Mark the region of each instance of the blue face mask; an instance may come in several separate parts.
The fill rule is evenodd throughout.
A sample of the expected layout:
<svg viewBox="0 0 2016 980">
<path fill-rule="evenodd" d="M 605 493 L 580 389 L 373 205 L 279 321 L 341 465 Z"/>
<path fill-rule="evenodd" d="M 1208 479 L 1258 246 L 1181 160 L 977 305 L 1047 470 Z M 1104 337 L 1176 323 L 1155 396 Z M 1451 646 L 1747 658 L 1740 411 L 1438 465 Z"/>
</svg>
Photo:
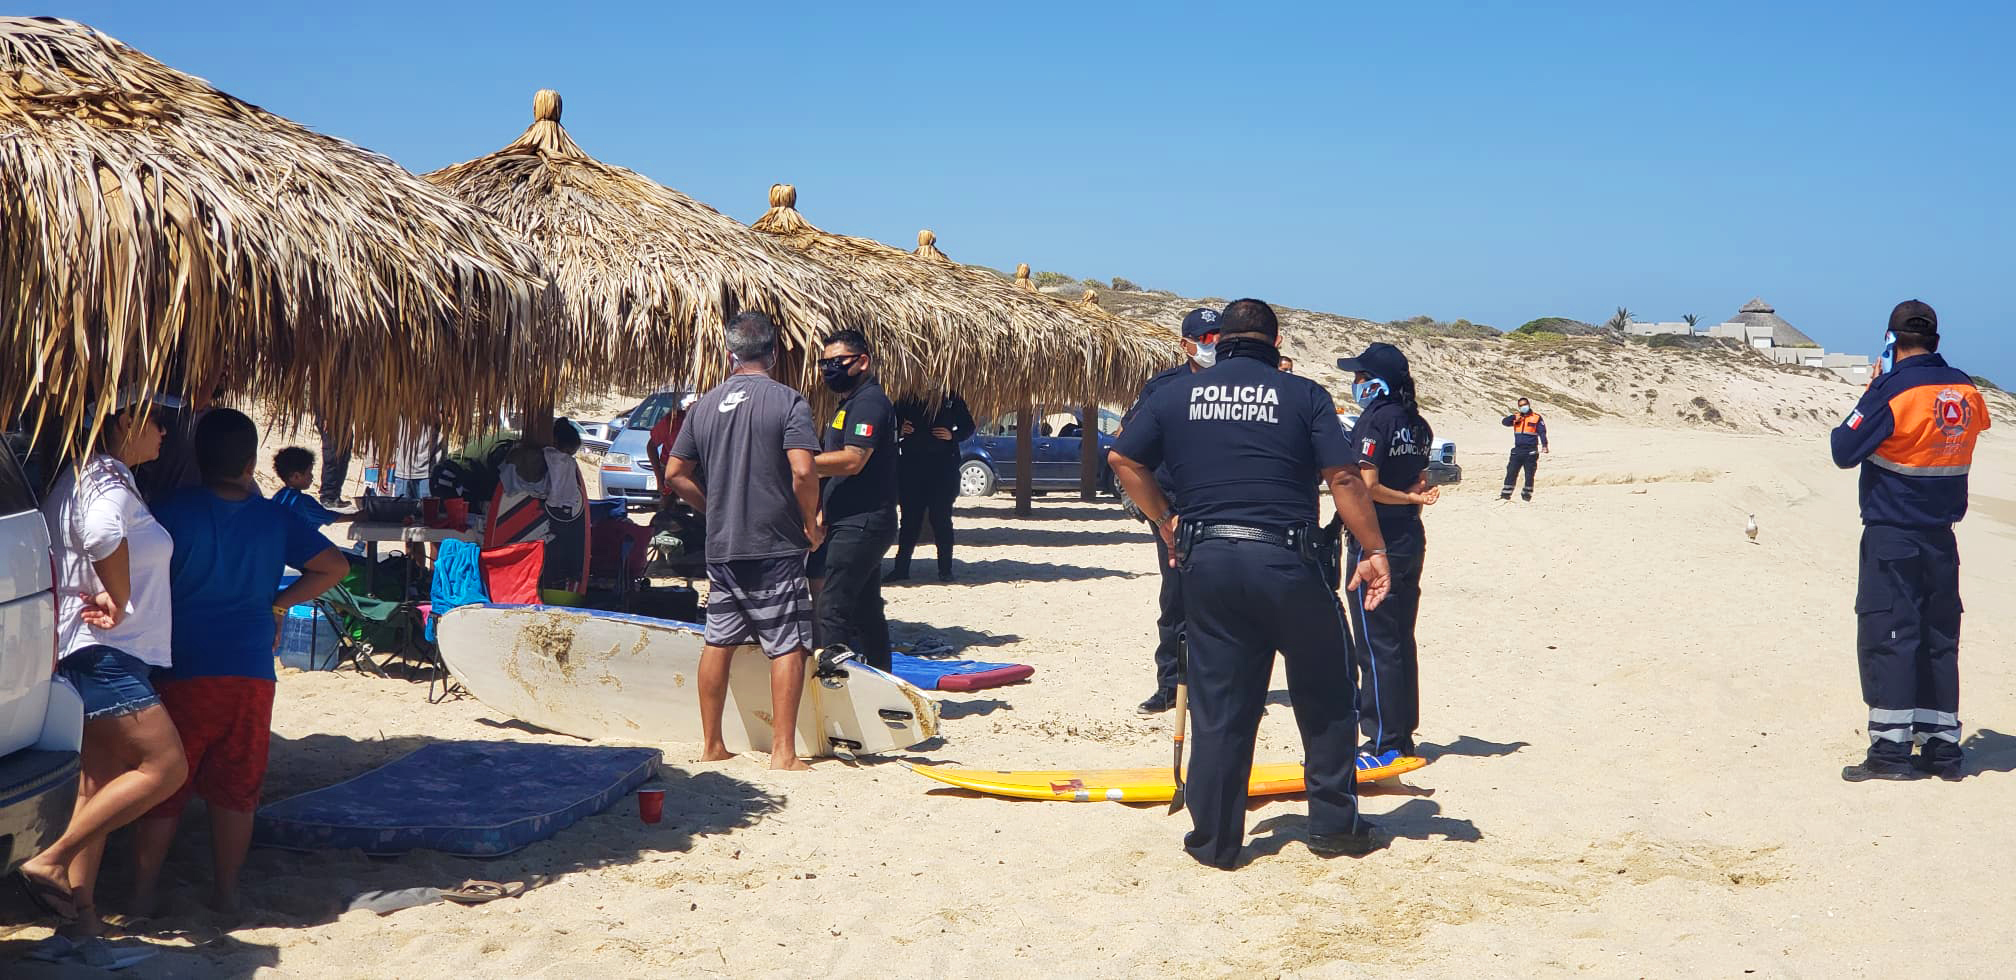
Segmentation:
<svg viewBox="0 0 2016 980">
<path fill-rule="evenodd" d="M 1353 384 L 1352 391 L 1354 400 L 1361 405 L 1367 405 L 1379 396 L 1389 393 L 1389 387 L 1381 380 L 1374 378 L 1367 381 Z"/>
</svg>

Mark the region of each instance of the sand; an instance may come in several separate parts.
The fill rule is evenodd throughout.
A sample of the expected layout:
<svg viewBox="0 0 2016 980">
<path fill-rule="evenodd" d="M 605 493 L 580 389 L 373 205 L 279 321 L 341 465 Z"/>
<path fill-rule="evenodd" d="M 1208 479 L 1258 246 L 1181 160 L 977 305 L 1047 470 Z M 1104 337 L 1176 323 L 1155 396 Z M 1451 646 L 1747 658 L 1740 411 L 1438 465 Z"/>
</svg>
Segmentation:
<svg viewBox="0 0 2016 980">
<path fill-rule="evenodd" d="M 1012 519 L 1005 498 L 962 502 L 961 584 L 891 587 L 899 637 L 941 636 L 977 657 L 1035 663 L 1032 682 L 976 695 L 944 695 L 944 741 L 857 766 L 826 760 L 808 774 L 770 774 L 755 755 L 702 766 L 694 743 L 665 745 L 666 822 L 642 826 L 630 801 L 518 853 L 489 863 L 422 854 L 384 862 L 346 853 L 254 852 L 246 872 L 248 924 L 225 934 L 191 882 L 169 893 L 177 912 L 142 928 L 165 951 L 129 976 L 447 977 L 1178 975 L 1958 976 L 1999 974 L 2016 854 L 2001 820 L 2016 804 L 2016 679 L 2005 656 L 2016 624 L 2016 455 L 2003 428 L 1981 443 L 1972 516 L 1960 529 L 1968 612 L 1962 714 L 1975 774 L 1961 783 L 1843 784 L 1837 774 L 1865 745 L 1853 653 L 1855 476 L 1834 470 L 1816 428 L 1784 436 L 1555 419 L 1534 503 L 1496 501 L 1505 433 L 1482 413 L 1441 425 L 1462 447 L 1469 478 L 1433 509 L 1421 638 L 1426 769 L 1364 796 L 1364 809 L 1399 837 L 1390 849 L 1363 859 L 1317 860 L 1303 846 L 1305 804 L 1292 796 L 1253 807 L 1248 865 L 1231 873 L 1197 867 L 1178 847 L 1189 820 L 1153 806 L 1016 802 L 966 796 L 906 771 L 904 758 L 991 768 L 1156 765 L 1167 760 L 1169 722 L 1132 713 L 1152 688 L 1153 548 L 1117 508 L 1046 497 L 1032 519 Z M 343 674 L 286 672 L 280 683 L 269 799 L 338 781 L 434 739 L 572 740 L 523 728 L 470 700 L 428 706 L 422 684 Z M 381 916 L 336 911 L 360 890 L 552 875 L 526 897 L 473 908 L 437 904 Z M 1261 759 L 1296 759 L 1293 723 L 1279 693 L 1262 726 Z M 169 876 L 195 880 L 207 872 L 202 830 L 185 827 Z M 48 931 L 31 927 L 0 931 L 0 959 Z M 1752 512 L 1762 532 L 1754 545 L 1742 533 Z M 8 962 L 8 976 L 52 975 Z"/>
</svg>

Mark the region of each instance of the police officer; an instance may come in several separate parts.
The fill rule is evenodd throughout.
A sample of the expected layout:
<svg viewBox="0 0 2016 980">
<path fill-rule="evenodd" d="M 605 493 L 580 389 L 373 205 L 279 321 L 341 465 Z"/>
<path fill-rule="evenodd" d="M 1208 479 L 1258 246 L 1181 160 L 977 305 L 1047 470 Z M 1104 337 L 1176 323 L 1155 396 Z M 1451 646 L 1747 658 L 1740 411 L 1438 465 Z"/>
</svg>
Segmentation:
<svg viewBox="0 0 2016 980">
<path fill-rule="evenodd" d="M 1256 735 L 1276 650 L 1285 655 L 1292 705 L 1304 744 L 1311 850 L 1321 854 L 1364 854 L 1384 844 L 1358 812 L 1355 788 L 1355 714 L 1347 632 L 1338 600 L 1317 556 L 1317 477 L 1326 482 L 1343 522 L 1367 549 L 1349 584 L 1366 589 L 1366 604 L 1375 608 L 1386 593 L 1389 575 L 1379 527 L 1330 395 L 1311 380 L 1278 372 L 1278 324 L 1272 308 L 1255 299 L 1232 302 L 1220 316 L 1216 366 L 1166 383 L 1139 408 L 1110 453 L 1111 465 L 1128 492 L 1176 552 L 1182 580 L 1194 727 L 1189 792 L 1193 826 L 1184 848 L 1203 864 L 1234 867 L 1243 841 L 1246 794 Z M 1180 520 L 1150 472 L 1165 465 L 1183 508 Z"/>
<path fill-rule="evenodd" d="M 1968 471 L 1977 438 L 1991 423 L 1984 399 L 1966 372 L 1950 367 L 1940 355 L 1937 315 L 1928 304 L 1912 299 L 1896 306 L 1889 320 L 1896 364 L 1872 382 L 1856 407 L 1831 436 L 1833 459 L 1842 469 L 1860 465 L 1860 506 L 1864 524 L 1855 608 L 1858 616 L 1858 655 L 1863 696 L 1869 708 L 1869 748 L 1864 762 L 1843 768 L 1845 781 L 1916 779 L 1929 774 L 1956 781 L 1963 773 L 1958 710 L 1958 651 L 1962 609 L 1958 582 L 1959 562 L 1952 525 L 1964 517 L 1968 504 Z"/>
<path fill-rule="evenodd" d="M 820 509 L 827 539 L 808 561 L 807 577 L 819 583 L 816 592 L 816 642 L 821 648 L 844 644 L 868 665 L 888 672 L 892 665 L 889 632 L 881 589 L 883 558 L 897 537 L 897 424 L 893 405 L 873 373 L 870 343 L 859 330 L 845 329 L 829 334 L 818 364 L 825 384 L 842 398 L 822 437 L 822 451 L 814 457 L 816 472 L 823 478 Z"/>
<path fill-rule="evenodd" d="M 966 404 L 956 392 L 944 392 L 935 406 L 921 396 L 911 395 L 896 404 L 895 411 L 899 426 L 899 480 L 901 515 L 896 556 L 886 582 L 907 580 L 913 554 L 927 520 L 932 530 L 937 553 L 938 580 L 952 582 L 954 534 L 952 511 L 958 492 L 961 444 L 974 433 L 974 421 Z"/>
<path fill-rule="evenodd" d="M 1521 396 L 1517 403 L 1516 412 L 1503 418 L 1502 425 L 1513 428 L 1515 440 L 1510 455 L 1500 499 L 1505 501 L 1510 499 L 1519 472 L 1523 469 L 1525 476 L 1525 484 L 1521 495 L 1522 501 L 1531 501 L 1537 464 L 1537 454 L 1550 452 L 1544 418 L 1533 410 L 1527 398 Z"/>
<path fill-rule="evenodd" d="M 1172 708 L 1181 665 L 1184 613 L 1181 573 L 1171 565 L 1164 539 L 1158 532 L 1154 537 L 1161 583 L 1157 624 L 1158 644 L 1154 652 L 1156 691 L 1136 708 L 1140 715 L 1159 714 Z M 1181 324 L 1181 345 L 1186 355 L 1185 360 L 1151 377 L 1143 386 L 1135 402 L 1122 417 L 1122 432 L 1155 391 L 1170 383 L 1212 366 L 1215 362 L 1219 311 L 1207 308 L 1189 310 Z M 1154 479 L 1164 496 L 1171 500 L 1177 500 L 1166 465 L 1155 468 Z"/>
<path fill-rule="evenodd" d="M 1373 500 L 1392 575 L 1391 592 L 1375 609 L 1365 607 L 1360 593 L 1352 593 L 1349 603 L 1358 671 L 1360 725 L 1366 744 L 1356 760 L 1359 770 L 1381 768 L 1416 754 L 1414 735 L 1419 723 L 1419 669 L 1415 634 L 1426 548 L 1420 508 L 1438 502 L 1441 489 L 1428 487 L 1425 475 L 1434 432 L 1419 410 L 1414 382 L 1405 354 L 1389 344 L 1373 343 L 1358 357 L 1338 360 L 1339 369 L 1354 374 L 1353 395 L 1364 408 L 1351 435 L 1361 475 Z M 1349 552 L 1354 557 L 1362 545 L 1353 537 Z"/>
</svg>

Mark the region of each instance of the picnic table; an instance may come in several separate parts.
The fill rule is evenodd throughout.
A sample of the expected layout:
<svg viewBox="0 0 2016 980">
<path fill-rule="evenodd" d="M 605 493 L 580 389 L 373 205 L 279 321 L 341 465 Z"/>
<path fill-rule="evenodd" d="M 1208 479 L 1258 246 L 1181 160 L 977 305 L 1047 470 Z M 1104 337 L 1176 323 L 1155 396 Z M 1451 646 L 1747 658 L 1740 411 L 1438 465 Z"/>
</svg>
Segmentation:
<svg viewBox="0 0 2016 980">
<path fill-rule="evenodd" d="M 471 515 L 469 529 L 459 530 L 391 522 L 353 521 L 348 526 L 349 540 L 364 543 L 367 562 L 364 574 L 365 590 L 369 592 L 375 589 L 375 571 L 378 558 L 378 544 L 386 542 L 400 542 L 408 545 L 434 543 L 452 539 L 480 544 L 483 536 L 483 524 L 481 515 Z M 404 589 L 410 592 L 412 563 L 410 549 Z"/>
</svg>

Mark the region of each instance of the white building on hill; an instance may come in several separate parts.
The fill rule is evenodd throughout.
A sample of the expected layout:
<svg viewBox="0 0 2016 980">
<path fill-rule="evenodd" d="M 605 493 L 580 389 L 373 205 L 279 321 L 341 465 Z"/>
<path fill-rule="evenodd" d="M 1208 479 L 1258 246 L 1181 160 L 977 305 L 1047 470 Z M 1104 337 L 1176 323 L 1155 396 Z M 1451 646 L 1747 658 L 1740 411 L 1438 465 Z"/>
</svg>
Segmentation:
<svg viewBox="0 0 2016 980">
<path fill-rule="evenodd" d="M 1867 384 L 1871 377 L 1871 362 L 1867 356 L 1826 352 L 1808 336 L 1777 315 L 1774 308 L 1760 298 L 1752 298 L 1731 320 L 1699 328 L 1689 327 L 1685 322 L 1629 323 L 1626 329 L 1627 335 L 1642 337 L 1666 335 L 1695 335 L 1736 341 L 1757 350 L 1777 364 L 1798 365 L 1829 370 L 1851 384 Z"/>
</svg>

